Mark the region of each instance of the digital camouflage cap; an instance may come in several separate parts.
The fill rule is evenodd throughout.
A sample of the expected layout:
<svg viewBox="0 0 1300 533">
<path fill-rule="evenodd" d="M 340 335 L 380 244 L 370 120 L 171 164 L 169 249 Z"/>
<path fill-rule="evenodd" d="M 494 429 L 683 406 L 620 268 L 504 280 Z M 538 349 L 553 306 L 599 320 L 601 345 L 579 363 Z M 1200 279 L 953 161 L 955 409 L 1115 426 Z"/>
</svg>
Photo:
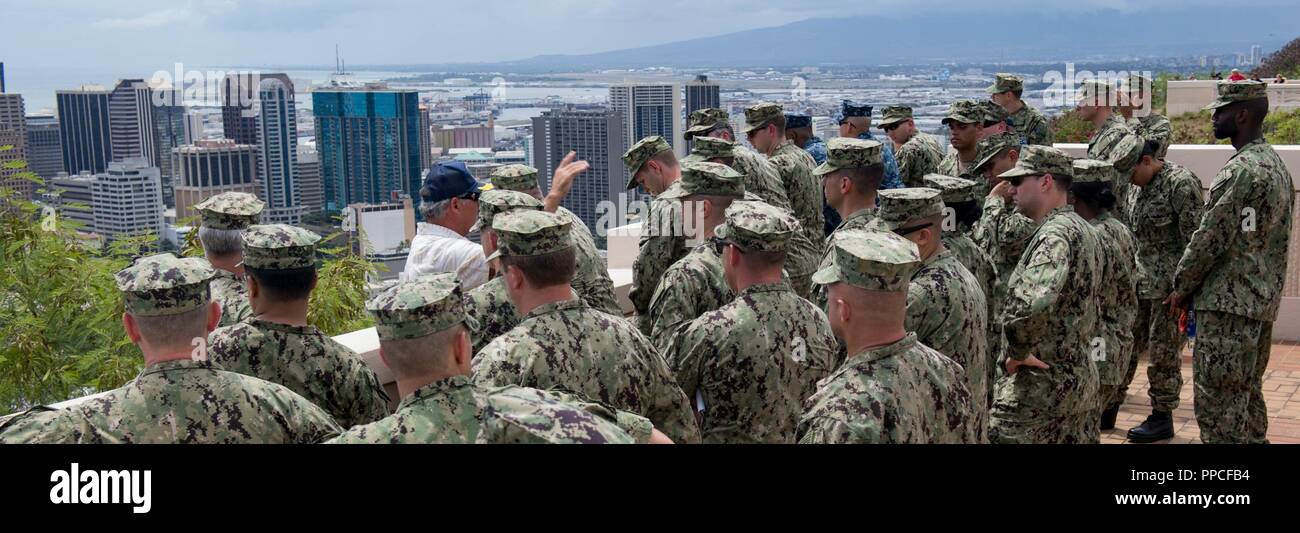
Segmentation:
<svg viewBox="0 0 1300 533">
<path fill-rule="evenodd" d="M 366 309 L 375 318 L 377 334 L 381 340 L 390 341 L 420 338 L 445 330 L 466 321 L 466 316 L 460 284 L 454 273 L 444 273 L 395 284 L 366 302 Z"/>
<path fill-rule="evenodd" d="M 1077 105 L 1086 106 L 1095 106 L 1106 107 L 1118 105 L 1117 92 L 1113 83 L 1109 80 L 1088 79 L 1082 82 L 1077 90 L 1076 101 Z"/>
<path fill-rule="evenodd" d="M 202 226 L 213 229 L 226 230 L 241 230 L 260 222 L 260 216 L 265 204 L 253 194 L 238 192 L 228 192 L 215 195 L 193 206 L 199 212 Z"/>
<path fill-rule="evenodd" d="M 1004 179 L 1016 177 L 1035 176 L 1047 174 L 1062 176 L 1073 176 L 1073 159 L 1065 152 L 1055 148 L 1037 145 L 1031 145 L 1022 147 L 1016 166 L 998 176 Z"/>
<path fill-rule="evenodd" d="M 529 191 L 539 187 L 537 176 L 539 171 L 533 167 L 521 164 L 511 164 L 495 168 L 490 175 L 490 180 L 494 188 L 515 191 Z"/>
<path fill-rule="evenodd" d="M 926 174 L 922 180 L 927 187 L 941 191 L 941 197 L 944 205 L 969 202 L 975 202 L 979 200 L 976 196 L 977 182 L 962 178 L 936 174 Z"/>
<path fill-rule="evenodd" d="M 1004 150 L 1008 148 L 1018 148 L 1021 146 L 1020 139 L 1017 135 L 1011 132 L 1004 132 L 986 137 L 977 142 L 977 155 L 976 162 L 971 169 L 972 172 L 979 172 Z"/>
<path fill-rule="evenodd" d="M 779 119 L 784 119 L 784 114 L 783 107 L 779 104 L 768 102 L 764 102 L 746 108 L 745 112 L 746 122 L 747 126 L 745 130 L 746 133 L 754 131 L 764 127 L 770 123 Z"/>
<path fill-rule="evenodd" d="M 831 243 L 833 258 L 831 264 L 817 271 L 813 276 L 813 282 L 823 286 L 842 282 L 866 290 L 886 292 L 902 292 L 907 290 L 912 276 L 921 264 L 919 252 L 914 243 L 891 232 L 876 231 L 861 229 L 845 229 L 833 234 Z"/>
<path fill-rule="evenodd" d="M 999 104 L 990 100 L 982 100 L 978 102 L 983 113 L 983 121 L 985 125 L 992 125 L 1006 121 L 1008 116 L 1006 110 Z"/>
<path fill-rule="evenodd" d="M 661 136 L 650 136 L 640 140 L 631 148 L 623 154 L 622 159 L 627 169 L 629 178 L 626 189 L 632 189 L 636 187 L 635 177 L 645 163 L 658 154 L 672 150 L 672 146 Z"/>
<path fill-rule="evenodd" d="M 1217 98 L 1212 102 L 1203 109 L 1209 110 L 1216 109 L 1237 102 L 1268 98 L 1267 85 L 1262 82 L 1252 80 L 1234 81 L 1221 81 L 1216 86 Z"/>
<path fill-rule="evenodd" d="M 933 217 L 942 216 L 944 208 L 940 190 L 929 188 L 904 188 L 879 191 L 879 204 L 873 224 L 892 231 L 907 226 L 909 222 L 927 219 Z"/>
<path fill-rule="evenodd" d="M 1007 73 L 997 73 L 993 84 L 985 90 L 990 94 L 995 94 L 1013 91 L 1023 91 L 1023 80 L 1021 77 Z"/>
<path fill-rule="evenodd" d="M 572 248 L 571 223 L 567 217 L 544 211 L 532 210 L 513 210 L 494 217 L 492 228 L 498 237 L 498 249 L 488 260 L 504 256 L 515 256 L 520 257 L 537 256 Z"/>
<path fill-rule="evenodd" d="M 979 103 L 973 100 L 961 99 L 953 102 L 945 116 L 942 120 L 942 124 L 946 125 L 954 121 L 967 124 L 979 124 L 983 122 L 983 112 Z"/>
<path fill-rule="evenodd" d="M 734 157 L 734 143 L 725 139 L 708 137 L 699 137 L 693 140 L 691 154 L 682 160 L 682 164 L 693 162 L 702 162 L 714 159 L 728 159 Z"/>
<path fill-rule="evenodd" d="M 720 126 L 730 125 L 730 117 L 728 112 L 719 108 L 706 108 L 693 111 L 688 118 L 688 128 L 684 134 L 685 140 L 690 140 L 695 137 L 706 133 Z"/>
<path fill-rule="evenodd" d="M 842 169 L 863 168 L 882 163 L 883 159 L 882 145 L 879 141 L 842 137 L 836 137 L 827 142 L 827 156 L 825 162 L 814 169 L 813 174 L 817 176 L 823 176 Z"/>
<path fill-rule="evenodd" d="M 902 122 L 914 118 L 911 106 L 897 105 L 883 108 L 881 114 L 881 119 L 877 126 L 882 129 L 888 126 Z"/>
<path fill-rule="evenodd" d="M 739 201 L 732 204 L 725 212 L 725 222 L 715 228 L 715 237 L 735 244 L 744 251 L 775 252 L 787 251 L 790 242 L 799 231 L 800 225 L 797 219 L 788 211 L 761 201 Z"/>
<path fill-rule="evenodd" d="M 491 228 L 495 215 L 517 209 L 540 210 L 544 208 L 544 204 L 530 194 L 514 190 L 492 189 L 481 194 L 479 201 L 479 218 L 483 226 Z"/>
<path fill-rule="evenodd" d="M 199 258 L 179 258 L 169 253 L 165 253 L 137 259 L 132 265 L 116 273 L 117 287 L 123 294 L 126 311 L 137 316 L 160 316 L 181 314 L 198 308 L 210 302 L 209 281 L 215 276 L 215 271 L 207 261 Z"/>
<path fill-rule="evenodd" d="M 1090 159 L 1077 159 L 1072 162 L 1074 183 L 1113 183 L 1117 174 L 1116 170 L 1112 164 L 1105 161 Z"/>
<path fill-rule="evenodd" d="M 244 251 L 243 265 L 254 269 L 286 270 L 316 267 L 315 245 L 322 239 L 319 235 L 305 229 L 285 224 L 253 225 L 242 236 Z"/>
<path fill-rule="evenodd" d="M 681 178 L 678 182 L 679 187 L 671 187 L 660 194 L 660 198 L 670 199 L 698 195 L 728 197 L 739 199 L 745 197 L 745 191 L 743 179 L 744 175 L 723 164 L 707 162 L 692 162 L 683 164 Z"/>
</svg>

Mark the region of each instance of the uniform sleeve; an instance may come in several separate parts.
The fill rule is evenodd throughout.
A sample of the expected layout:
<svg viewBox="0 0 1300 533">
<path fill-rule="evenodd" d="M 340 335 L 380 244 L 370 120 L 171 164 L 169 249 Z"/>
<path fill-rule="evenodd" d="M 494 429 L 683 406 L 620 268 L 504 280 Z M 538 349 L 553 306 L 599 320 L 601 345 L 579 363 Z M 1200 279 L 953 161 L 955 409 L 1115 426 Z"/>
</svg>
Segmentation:
<svg viewBox="0 0 1300 533">
<path fill-rule="evenodd" d="M 1029 134 L 1026 143 L 1034 145 L 1052 146 L 1052 133 L 1047 120 L 1041 115 L 1035 115 L 1032 126 L 1029 130 Z"/>
<path fill-rule="evenodd" d="M 871 438 L 875 435 L 865 434 L 859 434 L 852 426 L 834 418 L 821 416 L 807 417 L 801 422 L 798 435 L 798 444 L 869 444 L 878 443 L 879 439 Z"/>
<path fill-rule="evenodd" d="M 1205 212 L 1205 203 L 1204 196 L 1199 179 L 1183 180 L 1175 185 L 1170 198 L 1173 210 L 1178 216 L 1178 229 L 1180 242 L 1186 243 L 1191 241 L 1192 236 L 1199 227 Z"/>
<path fill-rule="evenodd" d="M 683 239 L 669 235 L 651 235 L 660 231 L 651 231 L 652 228 L 669 229 L 673 227 L 660 218 L 674 211 L 670 209 L 652 210 L 651 215 L 642 229 L 639 253 L 633 265 L 633 285 L 628 295 L 638 315 L 644 315 L 648 313 L 651 299 L 664 273 L 671 265 L 675 259 L 684 255 L 685 248 Z M 648 330 L 648 322 L 643 322 Z M 649 330 L 642 333 L 649 334 Z"/>
<path fill-rule="evenodd" d="M 1022 360 L 1029 355 L 1023 348 L 1039 339 L 1046 323 L 1056 308 L 1056 303 L 1069 278 L 1069 244 L 1059 237 L 1046 237 L 1026 252 L 1008 284 L 1009 290 L 1003 309 L 1002 321 L 1008 342 L 1012 349 L 1007 351 L 1009 357 Z"/>
<path fill-rule="evenodd" d="M 556 390 L 545 391 L 556 400 L 579 408 L 593 415 L 614 423 L 621 429 L 629 434 L 637 444 L 644 444 L 649 442 L 654 426 L 649 419 L 628 411 L 620 410 L 602 403 L 591 401 L 581 396 L 567 392 Z"/>
<path fill-rule="evenodd" d="M 505 337 L 499 337 L 487 345 L 472 361 L 472 379 L 475 385 L 482 388 L 488 389 L 511 385 L 524 385 L 522 364 L 510 360 L 512 353 L 500 341 Z"/>
<path fill-rule="evenodd" d="M 659 352 L 667 357 L 675 338 L 696 318 L 688 303 L 693 300 L 692 296 L 702 290 L 690 275 L 684 273 L 679 269 L 670 268 L 660 283 L 648 307 L 648 316 L 651 331 L 649 335 Z"/>
<path fill-rule="evenodd" d="M 689 399 L 676 382 L 672 371 L 662 356 L 654 352 L 648 340 L 642 339 L 646 347 L 645 356 L 654 391 L 654 398 L 649 402 L 650 406 L 645 414 L 652 420 L 661 420 L 659 429 L 675 442 L 682 444 L 701 442 L 701 432 Z"/>
<path fill-rule="evenodd" d="M 1214 267 L 1224 252 L 1230 248 L 1240 230 L 1241 216 L 1240 201 L 1241 191 L 1250 186 L 1250 178 L 1240 166 L 1233 164 L 1221 170 L 1211 189 L 1209 201 L 1198 228 L 1192 235 L 1178 266 L 1174 282 L 1174 291 L 1181 295 L 1191 295 L 1200 287 L 1209 271 Z"/>
<path fill-rule="evenodd" d="M 892 189 L 904 187 L 900 178 L 900 167 L 895 157 L 894 151 L 888 141 L 882 143 L 883 149 L 883 161 L 885 173 L 882 182 L 881 189 Z"/>
<path fill-rule="evenodd" d="M 292 415 L 296 422 L 296 432 L 292 437 L 295 444 L 311 444 L 322 443 L 340 435 L 344 431 L 333 418 L 322 409 L 309 402 L 300 396 L 295 403 Z"/>
</svg>

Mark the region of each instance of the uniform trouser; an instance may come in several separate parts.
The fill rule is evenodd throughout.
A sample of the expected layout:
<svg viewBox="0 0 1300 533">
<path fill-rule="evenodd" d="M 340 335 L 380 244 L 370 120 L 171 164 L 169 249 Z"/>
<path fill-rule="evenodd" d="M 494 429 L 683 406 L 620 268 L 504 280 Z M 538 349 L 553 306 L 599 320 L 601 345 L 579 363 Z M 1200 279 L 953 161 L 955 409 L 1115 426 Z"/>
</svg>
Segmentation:
<svg viewBox="0 0 1300 533">
<path fill-rule="evenodd" d="M 1147 352 L 1149 361 L 1147 371 L 1151 404 L 1155 411 L 1171 412 L 1179 406 L 1179 396 L 1183 382 L 1181 374 L 1181 356 L 1187 337 L 1179 331 L 1178 321 L 1168 315 L 1168 307 L 1159 299 L 1139 299 L 1137 318 L 1134 329 L 1134 347 L 1122 388 L 1117 395 L 1121 402 L 1137 370 L 1139 355 Z"/>
<path fill-rule="evenodd" d="M 1202 441 L 1206 443 L 1267 443 L 1267 409 L 1262 393 L 1262 378 L 1268 363 L 1271 348 L 1272 322 L 1264 322 L 1232 314 L 1213 311 L 1197 311 L 1198 333 L 1193 353 L 1194 405 Z"/>
<path fill-rule="evenodd" d="M 811 291 L 812 283 L 811 279 L 813 274 L 811 273 L 806 275 L 796 276 L 789 276 L 789 282 L 793 291 L 802 298 L 808 299 L 812 297 Z"/>
<path fill-rule="evenodd" d="M 1082 411 L 1045 419 L 1038 418 L 1030 419 L 1008 418 L 994 416 L 990 418 L 989 442 L 995 444 L 1098 444 L 1100 439 L 1099 417 L 1095 411 Z"/>
</svg>

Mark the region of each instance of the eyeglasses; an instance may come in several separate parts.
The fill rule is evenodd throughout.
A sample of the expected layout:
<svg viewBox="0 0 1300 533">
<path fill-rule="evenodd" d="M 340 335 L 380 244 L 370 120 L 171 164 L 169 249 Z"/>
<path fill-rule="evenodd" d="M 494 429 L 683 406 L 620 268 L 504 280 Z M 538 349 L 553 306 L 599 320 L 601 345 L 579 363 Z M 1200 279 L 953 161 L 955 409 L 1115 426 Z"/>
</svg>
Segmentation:
<svg viewBox="0 0 1300 533">
<path fill-rule="evenodd" d="M 466 193 L 455 197 L 456 198 L 466 200 L 471 200 L 477 202 L 479 201 L 481 196 L 481 192 L 477 190 L 472 190 Z"/>
<path fill-rule="evenodd" d="M 745 252 L 743 248 L 729 240 L 717 237 L 712 237 L 711 242 L 717 255 L 722 255 L 727 246 L 734 246 L 742 252 Z"/>
<path fill-rule="evenodd" d="M 882 127 L 882 128 L 886 133 L 891 132 L 900 127 L 902 123 L 896 123 L 888 125 Z"/>
<path fill-rule="evenodd" d="M 925 223 L 914 226 L 899 228 L 894 230 L 895 233 L 900 236 L 904 236 L 929 227 L 933 226 L 933 223 Z"/>
<path fill-rule="evenodd" d="M 1019 187 L 1025 178 L 1039 178 L 1043 175 L 1031 175 L 1029 176 L 1017 176 L 1005 179 L 1014 187 Z"/>
</svg>

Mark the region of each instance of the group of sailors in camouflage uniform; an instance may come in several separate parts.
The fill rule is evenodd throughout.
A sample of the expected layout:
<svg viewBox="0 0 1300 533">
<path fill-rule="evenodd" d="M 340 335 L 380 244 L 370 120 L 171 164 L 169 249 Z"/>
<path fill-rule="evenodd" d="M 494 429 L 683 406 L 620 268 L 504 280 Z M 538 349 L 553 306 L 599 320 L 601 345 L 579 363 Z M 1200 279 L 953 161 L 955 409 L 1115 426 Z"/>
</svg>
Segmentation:
<svg viewBox="0 0 1300 533">
<path fill-rule="evenodd" d="M 403 443 L 1097 443 L 1102 428 L 1110 428 L 1143 352 L 1150 358 L 1152 417 L 1128 433 L 1138 443 L 1169 438 L 1181 383 L 1180 360 L 1186 337 L 1178 317 L 1194 309 L 1200 324 L 1194 355 L 1196 414 L 1204 442 L 1267 442 L 1261 380 L 1280 299 L 1294 197 L 1291 175 L 1260 133 L 1269 104 L 1261 83 L 1222 83 L 1214 105 L 1215 134 L 1238 147 L 1204 199 L 1197 176 L 1165 159 L 1170 129 L 1163 116 L 1130 117 L 1149 95 L 1150 81 L 1085 83 L 1076 111 L 1099 128 L 1082 160 L 1052 147 L 1046 118 L 1022 101 L 1023 82 L 1000 73 L 986 102 L 956 101 L 943 120 L 951 134 L 951 151 L 915 126 L 909 106 L 892 105 L 881 112 L 886 143 L 871 138 L 871 107 L 845 102 L 839 119 L 841 136 L 824 143 L 809 131 L 810 119 L 765 102 L 745 109 L 747 147 L 739 142 L 726 110 L 703 108 L 689 117 L 690 155 L 680 160 L 662 137 L 643 138 L 624 154 L 631 188 L 641 187 L 654 196 L 644 223 L 629 296 L 635 316 L 623 317 L 588 227 L 568 210 L 539 200 L 537 170 L 518 164 L 497 169 L 476 194 L 483 248 L 495 276 L 467 292 L 452 272 L 402 280 L 366 302 L 400 400 L 394 409 L 375 372 L 357 355 L 307 324 L 307 303 L 316 282 L 316 234 L 288 225 L 258 225 L 262 204 L 249 194 L 225 193 L 199 205 L 206 258 L 144 257 L 118 274 L 127 334 L 144 354 L 145 370 L 131 383 L 64 409 L 36 407 L 0 421 L 0 442 Z"/>
</svg>

